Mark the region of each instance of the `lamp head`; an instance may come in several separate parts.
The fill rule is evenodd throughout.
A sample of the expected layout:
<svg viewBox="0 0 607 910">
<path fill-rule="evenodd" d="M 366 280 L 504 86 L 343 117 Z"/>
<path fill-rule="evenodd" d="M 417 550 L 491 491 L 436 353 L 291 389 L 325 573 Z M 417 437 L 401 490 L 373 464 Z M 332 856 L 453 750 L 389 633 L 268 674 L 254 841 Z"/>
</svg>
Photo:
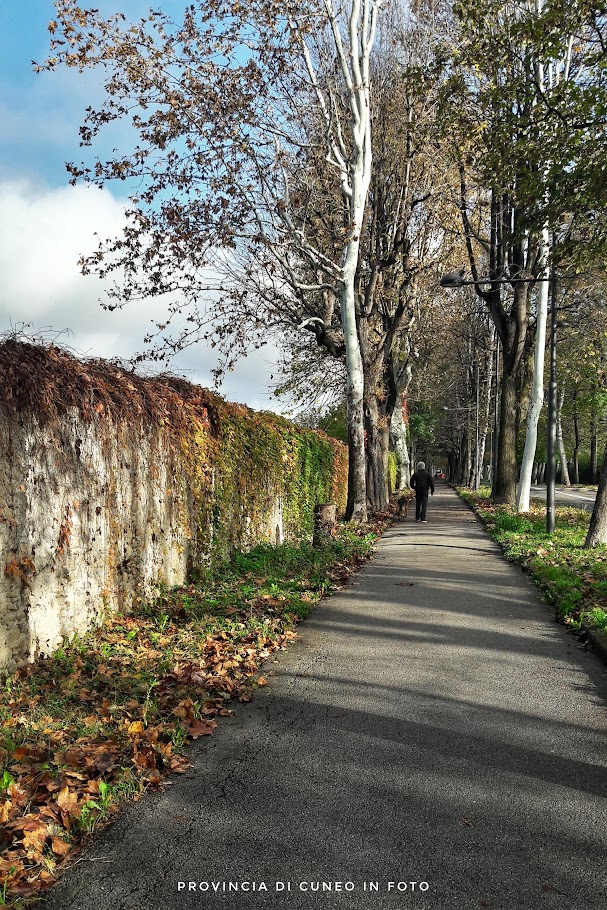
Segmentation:
<svg viewBox="0 0 607 910">
<path fill-rule="evenodd" d="M 440 286 L 444 288 L 460 288 L 464 283 L 464 269 L 460 272 L 450 272 L 443 274 L 440 280 Z"/>
</svg>

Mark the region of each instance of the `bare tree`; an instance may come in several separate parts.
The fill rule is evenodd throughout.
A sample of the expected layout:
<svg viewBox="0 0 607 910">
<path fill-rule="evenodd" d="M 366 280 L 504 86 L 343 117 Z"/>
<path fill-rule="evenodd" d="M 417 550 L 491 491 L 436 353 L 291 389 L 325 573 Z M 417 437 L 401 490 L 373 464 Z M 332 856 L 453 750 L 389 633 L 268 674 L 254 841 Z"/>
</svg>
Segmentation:
<svg viewBox="0 0 607 910">
<path fill-rule="evenodd" d="M 102 129 L 116 121 L 130 121 L 134 146 L 91 164 L 68 165 L 73 178 L 102 186 L 120 179 L 132 187 L 128 220 L 121 237 L 105 242 L 82 262 L 84 271 L 119 277 L 106 305 L 110 310 L 137 299 L 167 294 L 167 318 L 148 333 L 149 356 L 160 357 L 203 339 L 220 346 L 228 366 L 252 345 L 264 343 L 270 331 L 301 326 L 314 329 L 318 341 L 333 353 L 345 353 L 350 449 L 350 517 L 366 518 L 363 412 L 364 380 L 356 317 L 356 280 L 372 165 L 371 120 L 371 59 L 382 0 L 354 0 L 338 7 L 333 0 L 268 2 L 253 0 L 244 7 L 239 0 L 200 0 L 189 5 L 180 24 L 158 10 L 131 24 L 120 14 L 107 18 L 70 0 L 56 0 L 57 17 L 50 25 L 53 55 L 45 67 L 101 68 L 105 74 L 105 97 L 100 109 L 87 109 L 80 144 L 93 145 Z M 304 200 L 325 191 L 325 206 L 337 206 L 342 222 L 337 242 L 330 251 L 321 246 Z M 333 301 L 338 305 L 339 318 L 334 318 Z"/>
</svg>

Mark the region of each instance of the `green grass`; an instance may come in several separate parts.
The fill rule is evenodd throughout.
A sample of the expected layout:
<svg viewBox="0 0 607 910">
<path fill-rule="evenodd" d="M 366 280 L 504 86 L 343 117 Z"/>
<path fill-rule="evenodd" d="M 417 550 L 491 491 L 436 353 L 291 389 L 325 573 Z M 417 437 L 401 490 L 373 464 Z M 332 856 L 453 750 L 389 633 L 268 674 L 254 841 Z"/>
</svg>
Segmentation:
<svg viewBox="0 0 607 910">
<path fill-rule="evenodd" d="M 556 506 L 556 529 L 553 535 L 547 534 L 545 527 L 545 504 L 532 501 L 529 513 L 519 514 L 506 505 L 492 505 L 488 490 L 476 492 L 460 488 L 459 493 L 474 509 L 482 519 L 488 531 L 500 544 L 506 556 L 512 561 L 524 567 L 553 604 L 558 619 L 569 625 L 579 627 L 583 621 L 598 629 L 607 629 L 607 614 L 604 608 L 607 601 L 607 547 L 585 549 L 584 545 L 590 517 L 587 511 L 564 506 Z"/>
</svg>

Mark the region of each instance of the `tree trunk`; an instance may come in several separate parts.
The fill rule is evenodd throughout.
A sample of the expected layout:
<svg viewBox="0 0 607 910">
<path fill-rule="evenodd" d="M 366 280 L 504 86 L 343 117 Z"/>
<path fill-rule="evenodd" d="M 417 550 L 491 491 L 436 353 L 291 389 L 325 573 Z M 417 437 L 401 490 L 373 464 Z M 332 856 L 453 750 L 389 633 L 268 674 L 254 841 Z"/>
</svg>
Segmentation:
<svg viewBox="0 0 607 910">
<path fill-rule="evenodd" d="M 486 445 L 489 432 L 489 427 L 491 416 L 491 396 L 493 377 L 493 351 L 487 353 L 485 364 L 485 399 L 483 403 L 482 420 L 480 424 L 479 447 L 479 453 L 478 478 L 479 486 L 483 481 L 483 469 Z"/>
<path fill-rule="evenodd" d="M 557 450 L 559 454 L 561 471 L 561 483 L 565 486 L 570 487 L 571 483 L 568 469 L 567 458 L 564 446 L 561 416 L 564 399 L 564 390 L 561 390 L 558 401 L 557 412 Z"/>
<path fill-rule="evenodd" d="M 411 473 L 410 466 L 410 459 L 407 441 L 407 427 L 404 419 L 403 408 L 399 403 L 392 413 L 390 424 L 390 441 L 398 459 L 400 471 L 398 481 L 398 489 L 409 488 L 410 475 Z"/>
<path fill-rule="evenodd" d="M 359 379 L 358 374 L 351 376 L 348 371 L 347 390 L 347 415 L 349 459 L 348 474 L 348 498 L 346 514 L 346 520 L 366 521 L 366 463 L 364 445 L 362 368 Z"/>
<path fill-rule="evenodd" d="M 364 372 L 356 321 L 355 296 L 355 279 L 360 242 L 359 235 L 366 193 L 359 191 L 359 203 L 356 207 L 357 223 L 352 232 L 353 236 L 344 251 L 343 281 L 341 299 L 341 317 L 346 349 L 348 439 L 349 449 L 349 478 L 348 501 L 346 516 L 348 520 L 364 522 L 367 518 L 366 491 L 366 460 L 364 442 Z"/>
<path fill-rule="evenodd" d="M 591 417 L 590 432 L 590 463 L 591 483 L 598 483 L 598 438 L 596 421 L 594 415 Z"/>
<path fill-rule="evenodd" d="M 367 502 L 368 510 L 372 513 L 386 510 L 389 503 L 389 474 L 388 465 L 389 443 L 389 432 L 387 416 L 383 413 L 374 391 L 365 396 L 366 460 L 366 470 Z"/>
<path fill-rule="evenodd" d="M 337 524 L 336 517 L 336 504 L 319 504 L 314 507 L 314 518 L 313 547 L 318 548 L 332 536 Z"/>
<path fill-rule="evenodd" d="M 527 421 L 526 436 L 516 500 L 516 511 L 521 512 L 528 512 L 530 507 L 530 496 L 531 478 L 537 443 L 537 430 L 544 399 L 544 367 L 549 288 L 548 280 L 544 280 L 539 285 L 534 360 L 533 383 Z M 542 233 L 542 257 L 544 266 L 541 275 L 546 279 L 550 276 L 546 265 L 549 239 L 548 230 L 544 229 Z"/>
<path fill-rule="evenodd" d="M 493 503 L 503 503 L 515 506 L 517 476 L 516 451 L 516 420 L 517 398 L 516 392 L 517 386 L 516 377 L 510 373 L 504 367 L 501 386 L 500 417 L 497 468 L 493 492 Z"/>
<path fill-rule="evenodd" d="M 466 429 L 462 434 L 459 452 L 459 458 L 456 471 L 455 482 L 458 486 L 468 486 L 470 482 L 471 464 L 470 441 L 468 433 Z"/>
<path fill-rule="evenodd" d="M 588 532 L 585 543 L 585 548 L 591 548 L 598 545 L 607 543 L 607 447 L 606 447 L 603 460 L 596 499 Z"/>
<path fill-rule="evenodd" d="M 348 437 L 349 443 L 349 482 L 347 518 L 357 521 L 367 521 L 366 486 L 366 461 L 364 445 L 364 373 L 357 322 L 356 299 L 356 282 L 363 226 L 371 178 L 372 157 L 370 97 L 370 58 L 375 39 L 379 5 L 364 2 L 362 16 L 360 4 L 350 4 L 347 27 L 351 42 L 347 53 L 340 32 L 340 23 L 331 3 L 325 5 L 334 40 L 336 59 L 345 83 L 351 116 L 349 124 L 348 155 L 343 154 L 343 138 L 331 142 L 331 154 L 339 167 L 342 196 L 348 207 L 348 224 L 341 257 L 340 294 L 341 321 L 346 352 Z M 308 54 L 307 65 L 318 96 L 322 95 Z M 331 116 L 324 101 L 320 101 L 330 135 L 332 130 Z"/>
<path fill-rule="evenodd" d="M 448 478 L 449 482 L 453 483 L 456 475 L 457 466 L 457 462 L 456 453 L 452 451 L 447 453 L 448 467 Z"/>
<path fill-rule="evenodd" d="M 572 469 L 573 477 L 573 484 L 580 484 L 579 473 L 579 454 L 580 442 L 579 421 L 579 417 L 577 405 L 577 392 L 574 396 L 574 409 L 573 413 L 574 433 L 574 444 Z"/>
<path fill-rule="evenodd" d="M 483 483 L 483 467 L 486 443 L 487 435 L 487 428 L 485 426 L 481 428 L 479 439 L 479 456 L 478 479 L 478 487 Z M 475 482 L 476 484 L 476 477 Z"/>
</svg>

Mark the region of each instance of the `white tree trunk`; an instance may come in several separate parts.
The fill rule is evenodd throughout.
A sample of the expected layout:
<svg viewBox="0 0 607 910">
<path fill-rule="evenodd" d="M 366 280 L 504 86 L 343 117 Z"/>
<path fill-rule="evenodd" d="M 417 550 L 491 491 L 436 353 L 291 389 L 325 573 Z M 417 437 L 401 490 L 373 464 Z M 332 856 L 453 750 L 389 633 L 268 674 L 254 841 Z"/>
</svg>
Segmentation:
<svg viewBox="0 0 607 910">
<path fill-rule="evenodd" d="M 367 517 L 366 474 L 363 418 L 364 374 L 356 318 L 356 299 L 355 284 L 363 224 L 371 177 L 370 55 L 375 41 L 377 18 L 383 0 L 352 0 L 347 19 L 347 34 L 342 34 L 340 15 L 332 0 L 323 0 L 335 44 L 336 61 L 340 68 L 349 101 L 351 149 L 347 155 L 341 136 L 334 137 L 331 143 L 332 160 L 339 170 L 342 193 L 349 205 L 350 221 L 342 253 L 340 291 L 341 318 L 346 350 L 347 394 L 350 458 L 350 484 L 348 517 L 356 521 L 365 521 Z M 330 109 L 319 85 L 314 83 L 327 121 L 328 135 L 334 135 Z M 308 69 L 312 72 L 311 62 L 308 57 Z"/>
<path fill-rule="evenodd" d="M 534 360 L 534 376 L 527 422 L 525 443 L 516 500 L 516 509 L 520 512 L 528 512 L 530 507 L 530 497 L 531 479 L 537 443 L 537 429 L 544 398 L 544 367 L 549 287 L 548 251 L 549 247 L 549 235 L 548 228 L 542 229 L 541 242 L 541 259 L 543 267 L 539 277 L 546 279 L 539 283 Z"/>
<path fill-rule="evenodd" d="M 534 358 L 534 373 L 530 404 L 527 421 L 525 444 L 516 497 L 516 511 L 521 512 L 528 512 L 530 507 L 530 490 L 537 443 L 537 429 L 544 398 L 544 368 L 547 314 L 548 310 L 549 282 L 548 255 L 550 244 L 548 226 L 543 227 L 540 240 L 540 257 L 541 269 L 539 275 L 543 280 L 539 285 Z M 542 91 L 545 87 L 545 71 L 543 61 L 537 60 L 535 65 L 536 79 Z M 535 11 L 538 16 L 542 14 L 543 0 L 535 0 Z"/>
<path fill-rule="evenodd" d="M 358 258 L 358 243 L 353 243 L 346 248 L 345 255 L 344 274 L 341 298 L 341 314 L 346 350 L 347 392 L 347 414 L 349 433 L 350 483 L 351 483 L 349 512 L 348 517 L 355 521 L 366 521 L 367 515 L 366 486 L 366 462 L 364 444 L 364 411 L 363 407 L 364 389 L 364 371 L 356 324 L 354 280 Z"/>
<path fill-rule="evenodd" d="M 346 353 L 348 438 L 350 463 L 349 468 L 348 519 L 363 521 L 367 519 L 366 464 L 364 441 L 364 375 L 356 314 L 356 280 L 363 224 L 371 177 L 371 162 L 370 59 L 375 40 L 379 12 L 384 0 L 351 0 L 349 8 L 337 8 L 333 0 L 322 0 L 335 49 L 335 61 L 343 83 L 336 92 L 347 99 L 347 112 L 342 123 L 335 104 L 334 91 L 326 89 L 319 78 L 302 29 L 300 40 L 307 70 L 325 124 L 328 162 L 336 168 L 343 200 L 349 209 L 349 224 L 342 251 L 339 273 L 339 298 Z"/>
<path fill-rule="evenodd" d="M 407 441 L 407 429 L 403 417 L 403 410 L 401 406 L 396 406 L 392 414 L 390 426 L 390 434 L 393 447 L 397 455 L 400 465 L 400 487 L 409 489 L 409 484 L 411 471 L 410 468 L 410 459 Z"/>
</svg>

